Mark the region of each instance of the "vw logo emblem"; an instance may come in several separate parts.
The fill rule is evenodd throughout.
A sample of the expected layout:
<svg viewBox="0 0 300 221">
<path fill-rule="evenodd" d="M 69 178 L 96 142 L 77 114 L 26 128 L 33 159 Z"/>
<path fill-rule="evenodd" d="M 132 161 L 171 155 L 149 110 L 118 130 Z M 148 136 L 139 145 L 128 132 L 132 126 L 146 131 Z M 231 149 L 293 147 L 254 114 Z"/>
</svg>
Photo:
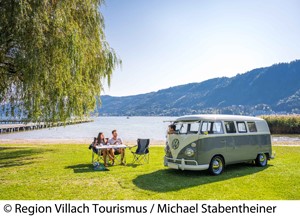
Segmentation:
<svg viewBox="0 0 300 221">
<path fill-rule="evenodd" d="M 174 139 L 172 142 L 172 147 L 173 149 L 177 149 L 179 146 L 179 140 L 178 139 Z"/>
</svg>

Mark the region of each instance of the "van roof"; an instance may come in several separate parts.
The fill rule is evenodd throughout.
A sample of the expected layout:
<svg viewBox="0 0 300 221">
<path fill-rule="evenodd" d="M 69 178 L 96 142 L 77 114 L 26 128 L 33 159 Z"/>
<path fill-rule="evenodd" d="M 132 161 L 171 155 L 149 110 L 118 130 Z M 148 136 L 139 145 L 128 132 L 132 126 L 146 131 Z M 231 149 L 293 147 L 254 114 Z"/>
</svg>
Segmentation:
<svg viewBox="0 0 300 221">
<path fill-rule="evenodd" d="M 261 118 L 249 116 L 235 115 L 231 115 L 213 114 L 203 114 L 201 115 L 186 115 L 178 118 L 173 122 L 188 121 L 193 121 L 210 120 L 214 121 L 218 120 L 229 121 L 227 120 L 242 121 L 265 121 Z"/>
</svg>

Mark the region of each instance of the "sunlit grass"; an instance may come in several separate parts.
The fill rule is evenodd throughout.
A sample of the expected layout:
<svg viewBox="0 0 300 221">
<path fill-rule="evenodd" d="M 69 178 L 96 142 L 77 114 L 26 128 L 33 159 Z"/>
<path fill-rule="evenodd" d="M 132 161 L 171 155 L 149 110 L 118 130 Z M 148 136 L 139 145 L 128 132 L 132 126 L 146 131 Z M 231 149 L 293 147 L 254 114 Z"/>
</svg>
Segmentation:
<svg viewBox="0 0 300 221">
<path fill-rule="evenodd" d="M 256 167 L 250 164 L 229 165 L 221 176 L 211 176 L 205 171 L 196 172 L 190 171 L 180 171 L 168 169 L 163 166 L 163 160 L 164 152 L 162 147 L 150 147 L 150 163 L 142 165 L 131 165 L 132 155 L 129 150 L 126 151 L 127 161 L 127 166 L 116 165 L 108 167 L 109 171 L 94 171 L 91 162 L 91 154 L 87 145 L 55 144 L 53 145 L 1 145 L 0 150 L 0 199 L 41 199 L 161 199 L 218 199 L 222 200 L 233 199 L 242 199 L 246 200 L 257 199 L 300 199 L 300 147 L 274 147 L 276 154 L 276 159 L 269 162 L 269 166 L 265 168 Z"/>
</svg>

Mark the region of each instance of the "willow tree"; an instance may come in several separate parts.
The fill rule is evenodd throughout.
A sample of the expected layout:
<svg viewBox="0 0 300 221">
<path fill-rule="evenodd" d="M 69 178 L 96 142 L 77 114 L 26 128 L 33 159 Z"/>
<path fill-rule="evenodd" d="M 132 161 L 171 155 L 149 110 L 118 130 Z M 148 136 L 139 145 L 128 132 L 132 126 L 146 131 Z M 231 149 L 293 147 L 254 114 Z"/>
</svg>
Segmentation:
<svg viewBox="0 0 300 221">
<path fill-rule="evenodd" d="M 45 0 L 41 1 L 33 0 L 0 0 L 0 101 L 3 109 L 12 115 L 16 112 L 34 121 L 64 121 L 72 116 L 83 116 L 95 109 L 96 99 L 100 95 L 104 82 L 110 82 L 110 78 L 114 69 L 120 62 L 115 53 L 106 41 L 104 31 L 104 20 L 99 9 L 103 2 L 102 0 Z"/>
</svg>

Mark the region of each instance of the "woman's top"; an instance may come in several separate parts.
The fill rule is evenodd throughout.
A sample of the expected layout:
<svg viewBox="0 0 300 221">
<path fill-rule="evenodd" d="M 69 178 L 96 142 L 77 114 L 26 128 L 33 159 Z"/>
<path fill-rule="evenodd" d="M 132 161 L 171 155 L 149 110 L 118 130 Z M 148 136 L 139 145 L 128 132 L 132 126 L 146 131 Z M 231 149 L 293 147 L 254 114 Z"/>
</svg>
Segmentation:
<svg viewBox="0 0 300 221">
<path fill-rule="evenodd" d="M 102 146 L 107 144 L 107 141 L 106 143 L 105 139 L 101 140 L 100 143 L 97 139 L 97 145 L 98 145 Z"/>
</svg>

